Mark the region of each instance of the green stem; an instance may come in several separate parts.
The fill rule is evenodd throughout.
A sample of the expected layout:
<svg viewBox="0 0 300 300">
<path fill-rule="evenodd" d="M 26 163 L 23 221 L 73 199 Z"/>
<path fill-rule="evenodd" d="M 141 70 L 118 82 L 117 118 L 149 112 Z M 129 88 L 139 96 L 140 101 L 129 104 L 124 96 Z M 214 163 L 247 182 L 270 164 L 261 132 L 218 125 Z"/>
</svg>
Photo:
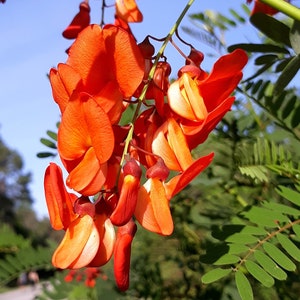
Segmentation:
<svg viewBox="0 0 300 300">
<path fill-rule="evenodd" d="M 189 0 L 185 7 L 178 18 L 174 25 L 164 40 L 164 41 L 156 56 L 153 64 L 151 68 L 149 73 L 148 80 L 143 89 L 139 98 L 139 102 L 135 111 L 132 122 L 134 124 L 135 121 L 138 116 L 142 103 L 144 99 L 150 83 L 153 78 L 155 71 L 156 68 L 160 58 L 161 58 L 163 54 L 168 43 L 171 41 L 172 37 L 178 28 L 184 17 L 189 9 L 192 5 L 195 0 Z"/>
<path fill-rule="evenodd" d="M 261 2 L 276 9 L 281 12 L 290 17 L 296 20 L 300 21 L 300 9 L 283 0 L 260 0 L 260 2 Z"/>
</svg>

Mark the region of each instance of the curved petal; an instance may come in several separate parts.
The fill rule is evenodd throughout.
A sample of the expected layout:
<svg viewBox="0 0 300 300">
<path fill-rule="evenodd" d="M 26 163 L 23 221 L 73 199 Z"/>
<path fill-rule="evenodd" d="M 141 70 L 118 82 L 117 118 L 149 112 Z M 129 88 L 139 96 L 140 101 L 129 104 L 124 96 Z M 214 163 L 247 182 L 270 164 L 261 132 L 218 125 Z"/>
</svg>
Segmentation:
<svg viewBox="0 0 300 300">
<path fill-rule="evenodd" d="M 67 185 L 71 188 L 80 193 L 86 196 L 94 195 L 100 191 L 102 187 L 105 182 L 107 174 L 107 163 L 100 164 L 95 154 L 94 148 L 90 148 L 85 154 L 83 158 L 80 162 L 69 174 L 67 178 Z"/>
<path fill-rule="evenodd" d="M 68 268 L 77 269 L 87 266 L 92 261 L 96 254 L 98 250 L 100 242 L 100 237 L 97 228 L 93 222 L 92 230 L 86 243 L 81 253 L 77 258 Z"/>
<path fill-rule="evenodd" d="M 158 233 L 162 235 L 168 235 L 172 234 L 174 227 L 172 218 L 169 206 L 169 202 L 166 196 L 165 190 L 163 185 L 161 181 L 157 178 L 150 178 L 140 189 L 139 191 L 137 204 L 135 212 L 135 216 L 138 222 L 146 229 L 150 231 Z"/>
<path fill-rule="evenodd" d="M 61 168 L 57 165 L 53 163 L 50 163 L 45 172 L 44 181 L 44 186 L 46 202 L 49 214 L 50 220 L 51 225 L 55 230 L 66 229 L 69 225 L 77 216 L 73 210 L 73 201 L 77 198 L 74 194 L 69 194 L 66 189 L 63 182 L 63 177 Z"/>
<path fill-rule="evenodd" d="M 183 189 L 200 173 L 210 164 L 213 158 L 214 154 L 215 153 L 210 153 L 209 155 L 202 157 L 201 157 L 195 161 L 182 173 L 178 175 L 177 175 L 164 184 L 167 199 L 169 200 Z"/>
<path fill-rule="evenodd" d="M 56 71 L 53 67 L 50 71 L 49 77 L 51 85 L 52 90 L 52 94 L 55 101 L 59 106 L 61 113 L 63 113 L 68 102 L 72 94 L 75 89 L 80 88 L 81 80 L 80 76 L 71 66 L 64 64 L 59 64 Z"/>
<path fill-rule="evenodd" d="M 93 229 L 93 219 L 89 215 L 85 215 L 74 220 L 67 229 L 62 241 L 54 253 L 52 259 L 52 264 L 56 267 L 62 269 L 68 268 L 80 255 L 84 248 L 86 244 Z"/>
<path fill-rule="evenodd" d="M 133 36 L 123 29 L 119 27 L 111 25 L 106 25 L 103 30 L 104 36 L 106 43 L 106 47 L 107 53 L 111 54 L 109 57 L 109 62 L 110 66 L 114 71 L 115 77 L 118 83 L 124 98 L 130 98 L 143 80 L 144 73 L 144 69 L 145 61 L 138 46 Z"/>
<path fill-rule="evenodd" d="M 90 263 L 89 266 L 94 267 L 98 267 L 104 265 L 109 261 L 112 256 L 116 239 L 114 226 L 113 226 L 111 222 L 105 214 L 98 216 L 97 217 L 95 221 L 96 226 L 100 235 L 100 244 L 98 248 L 98 250 L 94 258 Z"/>
</svg>

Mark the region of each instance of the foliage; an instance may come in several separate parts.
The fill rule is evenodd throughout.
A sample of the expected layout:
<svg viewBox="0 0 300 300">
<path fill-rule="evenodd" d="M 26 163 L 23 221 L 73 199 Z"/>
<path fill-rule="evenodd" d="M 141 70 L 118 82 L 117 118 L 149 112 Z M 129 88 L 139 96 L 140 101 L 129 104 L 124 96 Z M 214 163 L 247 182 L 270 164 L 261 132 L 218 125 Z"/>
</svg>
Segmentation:
<svg viewBox="0 0 300 300">
<path fill-rule="evenodd" d="M 24 239 L 23 237 L 19 235 L 14 233 L 13 230 L 6 225 L 3 225 L 0 229 L 0 286 L 5 285 L 18 278 L 21 273 L 26 273 L 33 269 L 38 270 L 42 269 L 45 270 L 52 270 L 53 268 L 50 262 L 51 260 L 52 247 L 40 247 L 34 248 L 28 239 Z"/>
</svg>

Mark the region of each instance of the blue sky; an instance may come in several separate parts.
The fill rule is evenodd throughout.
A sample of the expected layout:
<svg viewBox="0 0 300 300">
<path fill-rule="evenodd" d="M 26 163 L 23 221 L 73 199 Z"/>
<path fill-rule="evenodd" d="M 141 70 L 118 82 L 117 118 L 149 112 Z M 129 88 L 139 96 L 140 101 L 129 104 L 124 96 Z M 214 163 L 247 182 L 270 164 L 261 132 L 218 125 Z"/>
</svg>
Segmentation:
<svg viewBox="0 0 300 300">
<path fill-rule="evenodd" d="M 46 75 L 50 68 L 55 66 L 60 62 L 65 62 L 66 58 L 65 50 L 69 47 L 71 42 L 63 38 L 61 33 L 77 12 L 80 1 L 54 0 L 43 1 L 39 0 L 7 0 L 5 4 L 0 4 L 0 101 L 1 105 L 0 112 L 0 136 L 7 146 L 19 152 L 24 161 L 24 170 L 32 173 L 32 182 L 30 187 L 34 202 L 34 208 L 39 216 L 47 216 L 47 211 L 43 191 L 43 182 L 44 170 L 51 160 L 36 158 L 36 152 L 47 150 L 39 141 L 45 134 L 48 129 L 55 130 L 55 124 L 59 119 L 59 111 L 52 99 L 50 85 Z M 165 36 L 173 25 L 177 17 L 187 1 L 179 0 L 138 0 L 137 2 L 144 16 L 144 22 L 133 26 L 133 31 L 139 43 L 148 34 L 159 37 Z M 189 13 L 194 13 L 209 9 L 216 9 L 226 14 L 228 7 L 240 7 L 242 0 L 235 0 L 231 1 L 217 0 L 204 1 L 196 0 Z M 166 52 L 175 72 L 185 62 L 170 45 Z M 100 19 L 101 0 L 89 0 L 92 11 L 92 23 L 98 23 Z M 182 34 L 185 39 L 193 44 L 196 48 L 201 49 L 206 47 L 200 42 Z M 114 8 L 108 8 L 106 22 L 111 22 Z M 183 23 L 187 26 L 192 26 L 187 16 Z M 107 0 L 107 4 L 114 1 Z"/>
</svg>

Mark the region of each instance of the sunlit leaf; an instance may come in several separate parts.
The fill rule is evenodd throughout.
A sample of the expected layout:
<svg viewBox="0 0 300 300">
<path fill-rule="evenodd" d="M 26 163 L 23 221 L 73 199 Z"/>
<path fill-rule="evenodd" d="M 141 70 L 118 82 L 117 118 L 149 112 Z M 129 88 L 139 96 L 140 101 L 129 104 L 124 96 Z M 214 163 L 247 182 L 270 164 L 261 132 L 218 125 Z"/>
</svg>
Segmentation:
<svg viewBox="0 0 300 300">
<path fill-rule="evenodd" d="M 211 270 L 204 275 L 202 276 L 201 280 L 204 284 L 208 284 L 217 281 L 231 273 L 233 271 L 230 269 L 214 268 L 216 269 Z"/>
<path fill-rule="evenodd" d="M 300 216 L 300 210 L 294 209 L 296 208 L 290 207 L 288 206 L 283 204 L 271 202 L 265 201 L 261 204 L 263 204 L 263 206 L 269 209 L 278 211 L 285 214 L 293 216 Z"/>
<path fill-rule="evenodd" d="M 235 280 L 238 291 L 242 300 L 252 300 L 254 299 L 253 294 L 253 292 L 249 281 L 242 271 L 239 270 L 235 272 Z"/>
<path fill-rule="evenodd" d="M 232 254 L 226 254 L 222 256 L 219 259 L 214 262 L 214 265 L 221 265 L 234 264 L 240 261 L 240 257 L 237 256 Z"/>
<path fill-rule="evenodd" d="M 267 273 L 264 269 L 254 262 L 249 260 L 248 259 L 245 263 L 245 266 L 250 274 L 257 280 L 265 286 L 268 287 L 270 287 L 274 285 L 274 278 Z"/>
<path fill-rule="evenodd" d="M 298 206 L 300 206 L 300 193 L 297 192 L 289 188 L 283 186 L 279 186 L 277 190 L 276 188 L 277 193 L 286 199 Z"/>
<path fill-rule="evenodd" d="M 294 225 L 293 226 L 292 228 L 294 232 L 296 234 L 299 239 L 300 237 L 300 225 L 298 224 Z"/>
<path fill-rule="evenodd" d="M 253 236 L 254 235 L 239 233 L 235 233 L 227 238 L 226 241 L 231 243 L 246 244 L 252 244 L 257 242 L 258 240 L 258 238 Z"/>
<path fill-rule="evenodd" d="M 287 278 L 287 274 L 267 255 L 261 251 L 257 250 L 254 252 L 254 256 L 257 261 L 263 268 L 265 270 L 271 275 L 275 278 L 279 280 L 284 280 Z"/>
<path fill-rule="evenodd" d="M 276 236 L 279 242 L 286 252 L 295 259 L 295 260 L 300 261 L 300 249 L 285 235 L 281 233 L 280 233 L 276 235 Z"/>
</svg>

